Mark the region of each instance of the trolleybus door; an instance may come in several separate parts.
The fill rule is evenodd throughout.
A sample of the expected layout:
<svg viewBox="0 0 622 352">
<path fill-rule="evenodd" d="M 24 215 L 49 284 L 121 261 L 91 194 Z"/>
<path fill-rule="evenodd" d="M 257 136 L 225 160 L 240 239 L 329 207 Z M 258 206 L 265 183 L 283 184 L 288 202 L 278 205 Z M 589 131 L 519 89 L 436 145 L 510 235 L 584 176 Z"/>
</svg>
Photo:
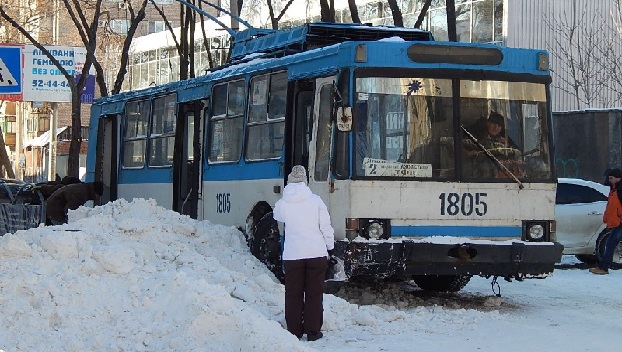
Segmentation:
<svg viewBox="0 0 622 352">
<path fill-rule="evenodd" d="M 201 161 L 201 145 L 202 107 L 201 101 L 192 103 L 186 104 L 179 107 L 179 116 L 181 117 L 176 135 L 174 159 L 173 160 L 173 207 L 175 211 L 189 216 L 196 219 L 198 215 L 198 205 L 201 185 L 200 181 Z"/>
<path fill-rule="evenodd" d="M 294 89 L 294 101 L 295 99 L 294 111 L 293 128 L 286 127 L 287 130 L 293 130 L 289 136 L 286 145 L 286 153 L 284 174 L 286 178 L 294 165 L 302 165 L 309 171 L 309 145 L 311 141 L 312 126 L 313 120 L 313 102 L 314 94 L 312 81 L 296 81 Z"/>
<path fill-rule="evenodd" d="M 313 114 L 313 129 L 312 140 L 309 147 L 309 186 L 314 193 L 318 195 L 329 205 L 329 190 L 330 164 L 332 137 L 332 128 L 331 113 L 333 105 L 333 91 L 335 76 L 321 78 L 316 80 Z"/>
<path fill-rule="evenodd" d="M 121 120 L 119 115 L 110 115 L 99 118 L 96 153 L 96 160 L 94 180 L 103 182 L 104 186 L 104 191 L 98 201 L 96 198 L 96 205 L 101 205 L 117 199 L 117 177 L 119 157 L 118 153 L 119 149 L 118 142 L 118 138 L 119 124 Z"/>
</svg>

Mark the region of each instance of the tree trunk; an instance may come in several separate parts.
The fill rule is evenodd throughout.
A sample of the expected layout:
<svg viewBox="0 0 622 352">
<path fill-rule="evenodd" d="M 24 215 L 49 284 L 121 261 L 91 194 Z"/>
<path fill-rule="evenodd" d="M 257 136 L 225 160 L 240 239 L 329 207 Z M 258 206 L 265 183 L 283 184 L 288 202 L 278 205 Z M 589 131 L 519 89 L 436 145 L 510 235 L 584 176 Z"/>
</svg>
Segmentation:
<svg viewBox="0 0 622 352">
<path fill-rule="evenodd" d="M 15 178 L 15 174 L 11 164 L 10 161 L 8 154 L 7 154 L 4 140 L 2 132 L 2 128 L 0 126 L 0 163 L 5 170 L 8 178 Z"/>
<path fill-rule="evenodd" d="M 196 22 L 196 11 L 189 11 L 188 14 L 189 35 L 188 38 L 188 47 L 189 69 L 189 78 L 192 78 L 196 77 L 195 70 L 195 61 L 194 56 L 195 48 L 194 43 L 195 45 L 195 35 L 194 37 Z"/>
<path fill-rule="evenodd" d="M 320 0 L 321 16 L 321 21 L 324 22 L 334 23 L 335 22 L 334 1 L 335 0 Z"/>
<path fill-rule="evenodd" d="M 425 3 L 424 3 L 420 13 L 414 26 L 414 28 L 421 28 L 421 26 L 429 8 L 432 0 L 426 0 Z"/>
<path fill-rule="evenodd" d="M 446 0 L 447 25 L 448 31 L 448 40 L 451 41 L 456 42 L 457 40 L 456 17 L 455 12 L 455 0 Z"/>
<path fill-rule="evenodd" d="M 272 29 L 278 29 L 278 21 L 274 12 L 273 3 L 272 5 L 272 0 L 267 0 L 266 2 L 268 9 L 271 23 Z"/>
<path fill-rule="evenodd" d="M 180 35 L 179 66 L 179 79 L 183 80 L 188 78 L 188 32 L 187 34 L 188 29 L 187 22 L 188 20 L 186 12 L 186 8 L 184 4 L 180 3 L 180 20 L 182 23 L 182 27 L 180 31 Z"/>
<path fill-rule="evenodd" d="M 361 20 L 359 16 L 357 5 L 355 0 L 348 0 L 348 4 L 351 14 L 351 18 L 353 23 L 361 23 Z"/>
<path fill-rule="evenodd" d="M 387 0 L 390 7 L 394 23 L 395 26 L 400 27 L 404 27 L 403 18 L 401 10 L 398 5 L 396 0 Z"/>
<path fill-rule="evenodd" d="M 81 98 L 80 94 L 82 90 L 74 85 L 72 88 L 72 99 L 71 114 L 72 118 L 71 131 L 71 137 L 66 174 L 72 177 L 79 177 L 79 158 L 82 139 L 81 134 Z M 51 131 L 51 133 L 55 133 L 55 131 Z"/>
</svg>

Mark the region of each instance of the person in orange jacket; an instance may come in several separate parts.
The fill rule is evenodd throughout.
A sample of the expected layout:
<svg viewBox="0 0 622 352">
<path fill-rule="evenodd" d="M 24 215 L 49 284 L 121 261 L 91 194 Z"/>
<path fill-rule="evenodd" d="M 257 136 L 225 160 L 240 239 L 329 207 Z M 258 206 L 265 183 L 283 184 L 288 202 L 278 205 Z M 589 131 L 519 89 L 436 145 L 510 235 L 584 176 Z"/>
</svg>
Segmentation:
<svg viewBox="0 0 622 352">
<path fill-rule="evenodd" d="M 595 268 L 590 268 L 591 273 L 601 275 L 608 274 L 608 270 L 612 263 L 614 252 L 616 248 L 622 239 L 622 186 L 620 182 L 622 179 L 622 170 L 616 168 L 609 170 L 605 184 L 610 186 L 610 192 L 603 217 L 603 221 L 608 229 L 611 229 L 605 245 L 605 252 L 603 257 Z"/>
</svg>

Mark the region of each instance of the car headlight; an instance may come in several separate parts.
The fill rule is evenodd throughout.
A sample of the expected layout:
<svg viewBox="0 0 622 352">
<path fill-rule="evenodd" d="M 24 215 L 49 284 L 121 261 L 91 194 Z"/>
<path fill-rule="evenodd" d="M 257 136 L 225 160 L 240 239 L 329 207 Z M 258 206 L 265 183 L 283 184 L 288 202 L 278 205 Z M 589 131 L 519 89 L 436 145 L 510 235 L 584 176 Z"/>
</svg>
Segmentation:
<svg viewBox="0 0 622 352">
<path fill-rule="evenodd" d="M 528 240 L 533 241 L 540 241 L 544 238 L 545 234 L 545 230 L 543 226 L 540 224 L 532 224 L 528 229 L 528 235 L 527 233 Z"/>
</svg>

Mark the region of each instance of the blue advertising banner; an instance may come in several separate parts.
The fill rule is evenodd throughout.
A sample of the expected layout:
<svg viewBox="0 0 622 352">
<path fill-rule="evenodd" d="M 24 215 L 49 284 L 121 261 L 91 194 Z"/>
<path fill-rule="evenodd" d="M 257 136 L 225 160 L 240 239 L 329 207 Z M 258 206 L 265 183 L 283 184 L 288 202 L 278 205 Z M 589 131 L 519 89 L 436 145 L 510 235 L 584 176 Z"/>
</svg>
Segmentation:
<svg viewBox="0 0 622 352">
<path fill-rule="evenodd" d="M 94 99 L 95 87 L 95 75 L 88 75 L 86 79 L 85 85 L 82 92 L 81 93 L 81 102 L 84 103 L 92 103 Z M 80 78 L 82 74 L 76 74 L 75 78 L 77 82 Z"/>
</svg>

